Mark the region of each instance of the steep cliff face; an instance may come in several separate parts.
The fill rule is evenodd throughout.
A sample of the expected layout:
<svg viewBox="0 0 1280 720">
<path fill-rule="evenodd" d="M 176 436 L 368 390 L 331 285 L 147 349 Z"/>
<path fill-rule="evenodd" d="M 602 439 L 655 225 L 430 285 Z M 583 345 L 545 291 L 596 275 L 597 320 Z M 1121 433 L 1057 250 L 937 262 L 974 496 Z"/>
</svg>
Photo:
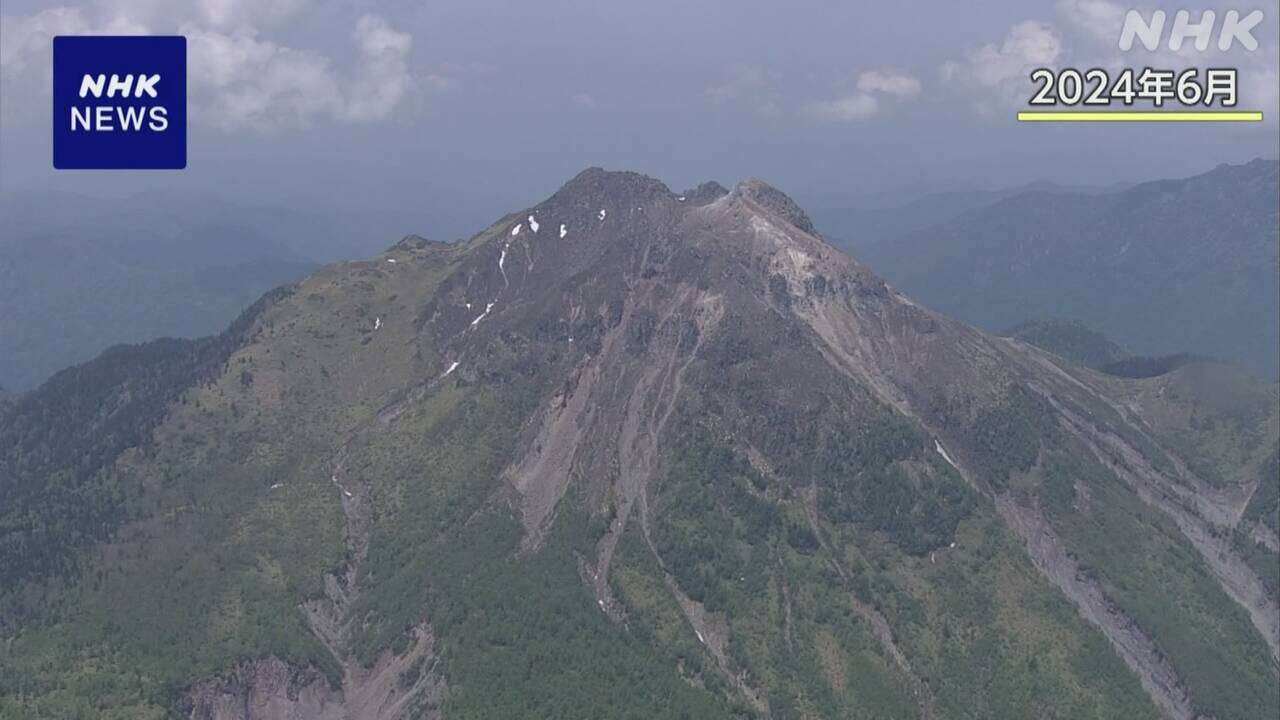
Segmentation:
<svg viewBox="0 0 1280 720">
<path fill-rule="evenodd" d="M 1276 711 L 1277 639 L 1274 530 L 1256 488 L 1278 431 L 1273 407 L 1251 404 L 1264 422 L 1246 437 L 1223 420 L 1204 432 L 1210 398 L 1186 391 L 1170 406 L 1164 377 L 1129 381 L 1082 369 L 1019 341 L 991 336 L 920 306 L 820 238 L 796 203 L 760 180 L 675 194 L 650 177 L 588 169 L 543 203 L 507 216 L 463 245 L 443 245 L 409 237 L 372 261 L 329 266 L 266 306 L 211 378 L 186 388 L 148 438 L 81 483 L 81 493 L 123 498 L 101 536 L 75 543 L 79 573 L 46 576 L 5 594 L 5 711 L 58 715 L 81 712 L 79 682 L 115 687 L 92 701 L 103 711 L 234 718 L 557 717 L 1257 717 Z M 1209 478 L 1194 441 L 1217 449 Z M 48 677 L 39 668 L 56 656 L 66 670 Z"/>
</svg>

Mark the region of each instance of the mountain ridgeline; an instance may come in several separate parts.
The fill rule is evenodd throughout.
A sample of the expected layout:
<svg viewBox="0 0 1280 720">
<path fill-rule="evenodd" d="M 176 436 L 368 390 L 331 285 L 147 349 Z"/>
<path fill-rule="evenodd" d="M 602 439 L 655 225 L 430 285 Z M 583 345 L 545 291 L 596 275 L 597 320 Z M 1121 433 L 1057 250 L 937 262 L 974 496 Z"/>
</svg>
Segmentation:
<svg viewBox="0 0 1280 720">
<path fill-rule="evenodd" d="M 372 260 L 332 265 L 266 298 L 221 337 L 114 351 L 0 407 L 0 717 L 257 718 L 1114 718 L 1275 717 L 1280 639 L 1276 389 L 1225 366 L 1192 362 L 1157 376 L 1131 379 L 1084 369 L 1021 340 L 991 336 L 919 305 L 822 239 L 791 198 L 758 180 L 675 193 L 644 175 L 587 169 L 542 203 L 504 217 L 463 244 L 407 238 Z"/>
<path fill-rule="evenodd" d="M 1111 339 L 1077 321 L 1051 319 L 1047 320 L 1032 320 L 1020 323 L 1004 332 L 1003 336 L 1017 339 L 1053 353 L 1084 367 L 1097 368 L 1134 358 L 1133 354 Z"/>
<path fill-rule="evenodd" d="M 995 332 L 1044 316 L 1075 320 L 1121 341 L 1138 354 L 1156 355 L 1185 352 L 1240 362 L 1269 383 L 1280 379 L 1280 217 L 1280 163 L 1260 159 L 1241 165 L 1224 165 L 1196 177 L 1143 183 L 1118 191 L 1032 190 L 960 209 L 928 227 L 905 226 L 903 234 L 870 242 L 858 241 L 860 230 L 833 217 L 831 229 L 892 284 L 941 312 Z M 932 217 L 908 207 L 913 216 Z"/>
</svg>

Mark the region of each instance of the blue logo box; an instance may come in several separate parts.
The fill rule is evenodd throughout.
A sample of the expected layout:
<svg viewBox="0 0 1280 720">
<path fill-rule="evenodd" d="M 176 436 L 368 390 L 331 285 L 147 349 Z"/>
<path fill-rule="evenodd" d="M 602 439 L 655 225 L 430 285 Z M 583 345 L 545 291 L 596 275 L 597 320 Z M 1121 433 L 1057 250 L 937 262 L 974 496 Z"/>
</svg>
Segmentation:
<svg viewBox="0 0 1280 720">
<path fill-rule="evenodd" d="M 53 166 L 58 169 L 181 169 L 186 167 L 186 38 L 181 36 L 58 36 L 53 38 Z"/>
</svg>

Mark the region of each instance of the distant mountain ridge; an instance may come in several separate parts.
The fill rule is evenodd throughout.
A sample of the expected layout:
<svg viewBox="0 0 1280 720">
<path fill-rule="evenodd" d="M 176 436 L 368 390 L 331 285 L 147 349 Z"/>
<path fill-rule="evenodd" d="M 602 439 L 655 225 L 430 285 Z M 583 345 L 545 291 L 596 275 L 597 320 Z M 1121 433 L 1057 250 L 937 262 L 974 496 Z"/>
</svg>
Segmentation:
<svg viewBox="0 0 1280 720">
<path fill-rule="evenodd" d="M 1123 184 L 1101 188 L 1057 184 L 1049 181 L 1037 181 L 1013 187 L 992 190 L 980 189 L 956 189 L 940 191 L 891 194 L 870 198 L 853 207 L 821 206 L 813 212 L 818 228 L 830 236 L 833 242 L 855 256 L 861 256 L 867 248 L 882 242 L 890 242 L 900 237 L 955 218 L 967 211 L 991 205 L 1004 199 L 1031 192 L 1096 195 L 1120 191 L 1129 185 Z"/>
<path fill-rule="evenodd" d="M 168 336 L 193 338 L 218 331 L 263 293 L 276 286 L 302 278 L 323 263 L 370 255 L 385 247 L 385 239 L 411 230 L 469 228 L 478 223 L 463 218 L 488 217 L 454 198 L 431 197 L 414 208 L 354 211 L 303 198 L 266 206 L 230 201 L 213 192 L 156 191 L 113 200 L 50 190 L 25 190 L 0 195 L 0 354 L 0 380 L 13 390 L 29 390 L 64 367 L 85 361 L 110 346 Z"/>
<path fill-rule="evenodd" d="M 1132 353 L 1110 338 L 1089 328 L 1078 321 L 1054 319 L 1042 320 L 1029 320 L 1000 333 L 1006 337 L 1011 337 L 1036 346 L 1083 366 L 1095 368 L 1132 357 Z"/>
<path fill-rule="evenodd" d="M 1257 160 L 1238 166 L 1225 165 L 1196 177 L 1143 183 L 1114 194 L 1024 193 L 964 212 L 950 221 L 860 249 L 858 255 L 896 286 L 942 311 L 996 332 L 1038 316 L 1079 320 L 1145 355 L 1187 352 L 1239 361 L 1269 381 L 1280 378 L 1280 225 L 1276 160 Z"/>
</svg>

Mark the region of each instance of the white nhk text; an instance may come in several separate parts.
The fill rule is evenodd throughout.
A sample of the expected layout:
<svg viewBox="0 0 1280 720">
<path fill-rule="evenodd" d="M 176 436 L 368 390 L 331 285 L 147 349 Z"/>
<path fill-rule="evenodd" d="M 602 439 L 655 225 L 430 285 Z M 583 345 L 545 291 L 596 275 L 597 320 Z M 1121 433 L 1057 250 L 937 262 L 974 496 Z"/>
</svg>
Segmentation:
<svg viewBox="0 0 1280 720">
<path fill-rule="evenodd" d="M 98 105 L 73 106 L 71 108 L 71 130 L 96 132 L 131 131 L 141 131 L 144 127 L 153 132 L 164 132 L 168 127 L 168 113 L 165 107 L 157 105 L 130 105 L 126 106 Z M 161 80 L 160 74 L 140 75 L 127 74 L 123 76 L 112 74 L 109 79 L 105 74 L 83 74 L 78 97 L 109 98 L 157 98 L 156 86 Z"/>
</svg>

